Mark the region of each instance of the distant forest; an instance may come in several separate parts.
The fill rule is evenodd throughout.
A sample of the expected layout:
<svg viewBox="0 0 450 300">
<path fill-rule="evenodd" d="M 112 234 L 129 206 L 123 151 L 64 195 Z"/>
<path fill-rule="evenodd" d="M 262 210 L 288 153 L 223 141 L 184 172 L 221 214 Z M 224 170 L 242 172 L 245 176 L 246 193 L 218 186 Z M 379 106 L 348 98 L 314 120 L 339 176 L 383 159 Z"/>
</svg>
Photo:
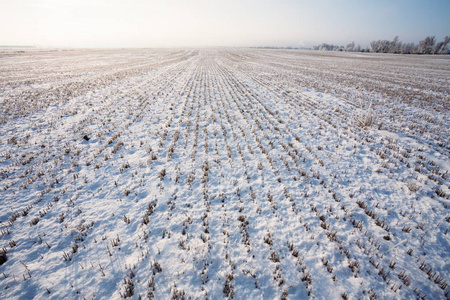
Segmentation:
<svg viewBox="0 0 450 300">
<path fill-rule="evenodd" d="M 443 42 L 436 42 L 436 38 L 433 36 L 428 36 L 418 44 L 412 43 L 403 43 L 399 40 L 397 35 L 392 41 L 386 40 L 382 40 L 372 41 L 369 48 L 362 48 L 353 42 L 347 45 L 346 47 L 324 43 L 313 47 L 314 50 L 337 51 L 360 52 L 388 53 L 407 54 L 449 54 L 449 50 L 447 46 L 450 41 L 450 37 L 446 36 Z"/>
</svg>

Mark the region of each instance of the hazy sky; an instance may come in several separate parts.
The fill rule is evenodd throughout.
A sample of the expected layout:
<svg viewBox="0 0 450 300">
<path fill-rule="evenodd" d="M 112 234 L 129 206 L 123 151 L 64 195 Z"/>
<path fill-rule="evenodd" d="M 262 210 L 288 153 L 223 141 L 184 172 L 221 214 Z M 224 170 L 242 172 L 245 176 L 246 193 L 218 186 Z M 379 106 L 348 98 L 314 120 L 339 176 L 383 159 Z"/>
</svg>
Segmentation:
<svg viewBox="0 0 450 300">
<path fill-rule="evenodd" d="M 46 0 L 0 0 L 0 45 L 32 45 L 44 47 L 173 47 L 184 46 L 188 47 L 209 46 L 310 46 L 324 42 L 344 45 L 352 41 L 367 46 L 370 41 L 378 39 L 391 39 L 397 34 L 402 42 L 418 42 L 428 35 L 435 35 L 438 40 L 450 34 L 450 0 L 277 0 L 191 0 Z"/>
</svg>

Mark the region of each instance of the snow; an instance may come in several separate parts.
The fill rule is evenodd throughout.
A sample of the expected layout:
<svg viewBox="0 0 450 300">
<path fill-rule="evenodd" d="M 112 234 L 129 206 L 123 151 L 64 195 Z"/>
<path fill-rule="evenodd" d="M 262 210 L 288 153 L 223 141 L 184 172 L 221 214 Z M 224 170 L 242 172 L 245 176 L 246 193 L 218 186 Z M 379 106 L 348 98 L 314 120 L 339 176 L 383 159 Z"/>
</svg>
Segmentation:
<svg viewBox="0 0 450 300">
<path fill-rule="evenodd" d="M 228 49 L 123 50 L 97 50 L 0 52 L 0 102 L 4 103 L 0 128 L 0 228 L 0 246 L 8 260 L 0 266 L 0 299 L 78 298 L 117 299 L 128 297 L 214 299 L 233 297 L 237 299 L 308 298 L 328 299 L 337 298 L 411 298 L 448 299 L 449 255 L 450 141 L 449 110 L 450 58 L 434 57 L 268 50 Z M 358 127 L 358 118 L 367 114 L 370 102 L 376 114 L 375 124 L 366 128 Z"/>
</svg>

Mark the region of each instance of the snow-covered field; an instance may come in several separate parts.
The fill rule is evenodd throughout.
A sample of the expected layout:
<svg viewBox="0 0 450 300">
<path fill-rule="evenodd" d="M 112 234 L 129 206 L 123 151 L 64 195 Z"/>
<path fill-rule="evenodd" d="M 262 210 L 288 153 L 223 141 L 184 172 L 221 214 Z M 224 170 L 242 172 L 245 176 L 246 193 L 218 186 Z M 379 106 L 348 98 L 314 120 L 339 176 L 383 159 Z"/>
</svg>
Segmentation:
<svg viewBox="0 0 450 300">
<path fill-rule="evenodd" d="M 6 51 L 0 52 L 0 298 L 43 299 L 115 299 L 125 297 L 139 298 L 244 299 L 303 298 L 332 299 L 383 299 L 404 298 L 449 299 L 450 292 L 450 222 L 450 58 L 446 56 L 407 56 L 275 50 L 160 50 L 143 49 L 137 50 L 50 50 Z"/>
</svg>

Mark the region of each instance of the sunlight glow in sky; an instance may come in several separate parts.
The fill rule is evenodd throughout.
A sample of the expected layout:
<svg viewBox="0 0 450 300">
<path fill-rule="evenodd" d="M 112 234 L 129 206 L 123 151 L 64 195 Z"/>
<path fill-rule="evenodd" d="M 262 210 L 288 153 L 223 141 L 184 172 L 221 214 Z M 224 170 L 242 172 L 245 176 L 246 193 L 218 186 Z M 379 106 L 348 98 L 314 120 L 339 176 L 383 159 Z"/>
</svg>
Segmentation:
<svg viewBox="0 0 450 300">
<path fill-rule="evenodd" d="M 0 0 L 0 45 L 31 45 L 43 47 L 196 47 L 219 46 L 311 46 L 322 42 L 344 45 L 354 41 L 364 47 L 368 45 L 370 41 L 380 39 L 391 39 L 397 35 L 402 42 L 418 42 L 428 35 L 435 35 L 439 42 L 445 36 L 450 34 L 450 0 L 372 0 L 277 0 L 165 0 Z"/>
</svg>

